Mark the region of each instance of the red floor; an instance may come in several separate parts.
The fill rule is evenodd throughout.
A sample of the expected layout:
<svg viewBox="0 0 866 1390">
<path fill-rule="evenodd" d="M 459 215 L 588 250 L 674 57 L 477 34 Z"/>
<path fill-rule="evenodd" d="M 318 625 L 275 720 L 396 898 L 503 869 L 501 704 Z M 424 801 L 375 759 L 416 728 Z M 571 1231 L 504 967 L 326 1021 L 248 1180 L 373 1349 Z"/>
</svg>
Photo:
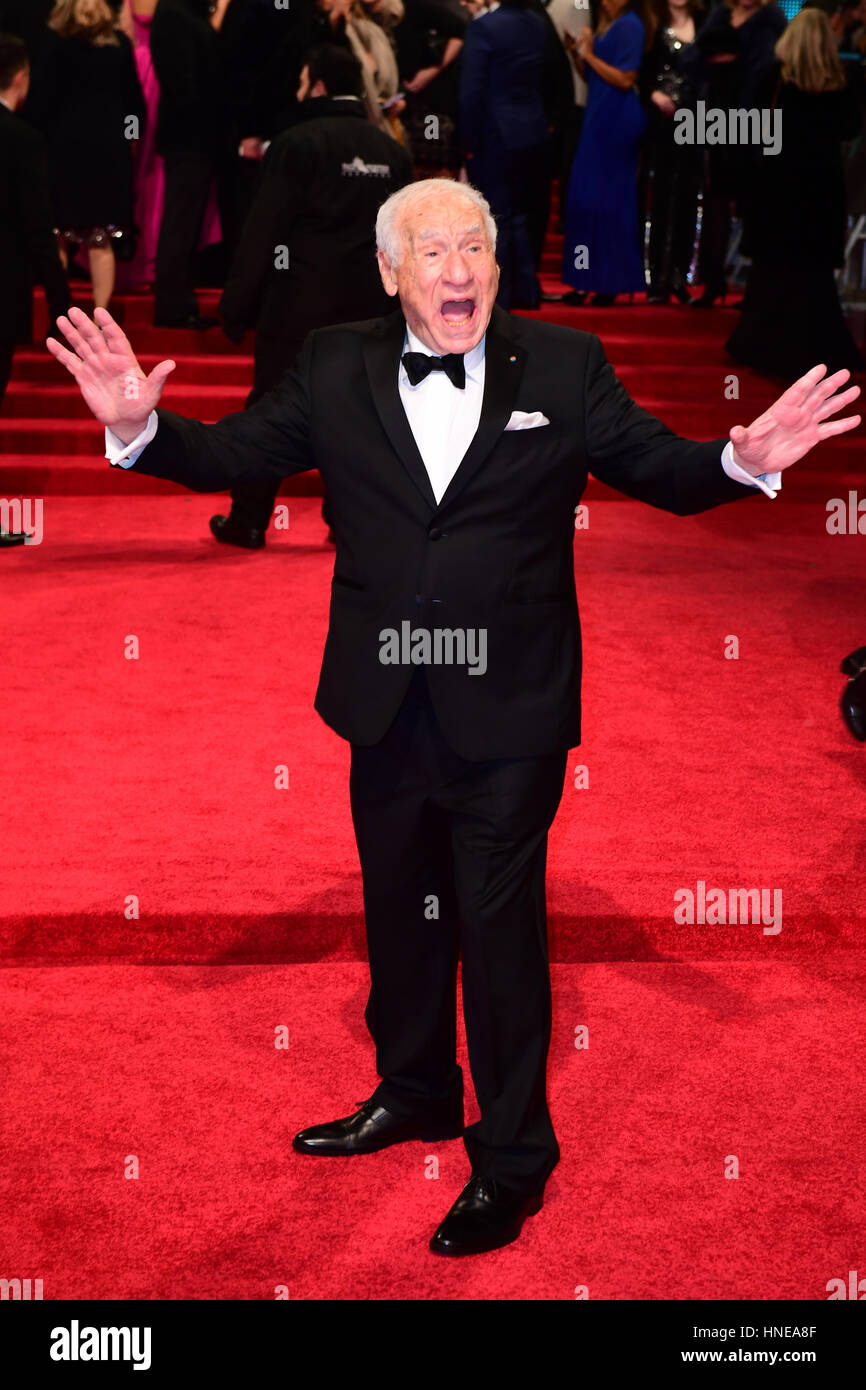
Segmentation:
<svg viewBox="0 0 866 1390">
<path fill-rule="evenodd" d="M 21 353 L 0 421 L 0 495 L 44 498 L 43 544 L 2 552 L 4 771 L 0 905 L 5 1116 L 0 1135 L 0 1277 L 43 1277 L 46 1297 L 269 1298 L 280 1283 L 296 1298 L 573 1298 L 583 1284 L 592 1298 L 826 1298 L 826 1283 L 863 1262 L 863 1103 L 866 751 L 847 736 L 838 714 L 839 658 L 866 639 L 862 537 L 826 534 L 826 502 L 863 486 L 866 432 L 826 446 L 789 474 L 782 495 L 679 520 L 590 484 L 588 529 L 576 534 L 575 554 L 585 640 L 584 743 L 571 764 L 589 767 L 589 788 L 568 786 L 552 836 L 549 885 L 555 1006 L 550 1102 L 563 1153 L 541 1210 L 512 1249 L 462 1262 L 435 1261 L 425 1242 L 468 1174 L 461 1144 L 438 1144 L 439 1180 L 426 1179 L 424 1144 L 346 1163 L 304 1159 L 289 1148 L 295 1128 L 351 1110 L 376 1084 L 364 1020 L 363 925 L 347 798 L 347 750 L 311 709 L 333 561 L 312 496 L 287 496 L 291 525 L 256 556 L 215 547 L 206 520 L 224 502 L 107 469 L 98 426 L 85 418 L 61 369 L 36 349 Z M 626 305 L 599 313 L 571 311 L 569 322 L 599 332 L 631 392 L 680 431 L 711 438 L 769 405 L 777 387 L 741 372 L 739 402 L 724 399 L 731 309 L 702 314 Z M 144 299 L 127 301 L 129 335 L 180 363 L 168 404 L 207 419 L 239 406 L 250 378 L 250 359 L 212 334 L 149 336 Z M 677 925 L 673 894 L 697 886 L 782 890 L 782 925 Z M 274 790 L 275 765 L 290 768 L 289 791 Z M 274 1027 L 289 1027 L 289 1051 L 274 1049 Z M 575 1027 L 589 1026 L 589 1050 L 574 1050 Z M 128 1154 L 141 1161 L 138 1181 L 123 1179 Z M 128 636 L 139 637 L 140 660 L 123 659 Z M 730 635 L 739 638 L 739 660 L 723 657 Z M 724 1177 L 732 1154 L 741 1176 Z"/>
</svg>

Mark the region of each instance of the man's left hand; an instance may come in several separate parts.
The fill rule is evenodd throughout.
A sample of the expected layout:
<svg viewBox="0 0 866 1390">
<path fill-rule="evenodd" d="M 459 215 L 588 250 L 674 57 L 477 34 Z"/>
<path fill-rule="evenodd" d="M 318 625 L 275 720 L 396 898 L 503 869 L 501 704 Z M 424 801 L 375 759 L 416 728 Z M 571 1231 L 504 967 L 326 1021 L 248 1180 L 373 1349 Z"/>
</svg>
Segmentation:
<svg viewBox="0 0 866 1390">
<path fill-rule="evenodd" d="M 748 427 L 734 426 L 730 431 L 735 461 L 753 476 L 782 471 L 803 457 L 816 443 L 858 427 L 861 417 L 854 415 L 834 420 L 830 419 L 860 395 L 859 385 L 834 394 L 851 376 L 847 369 L 827 376 L 824 364 L 814 367 L 784 392 L 774 404 Z"/>
</svg>

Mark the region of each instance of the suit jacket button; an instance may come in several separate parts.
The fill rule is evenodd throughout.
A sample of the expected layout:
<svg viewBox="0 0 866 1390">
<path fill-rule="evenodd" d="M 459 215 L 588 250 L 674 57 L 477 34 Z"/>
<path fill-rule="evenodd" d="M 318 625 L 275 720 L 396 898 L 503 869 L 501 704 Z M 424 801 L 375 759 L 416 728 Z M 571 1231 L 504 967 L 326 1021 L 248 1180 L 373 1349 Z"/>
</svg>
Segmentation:
<svg viewBox="0 0 866 1390">
<path fill-rule="evenodd" d="M 436 541 L 440 539 L 442 535 L 441 529 L 433 525 L 428 532 L 428 538 L 432 541 Z"/>
</svg>

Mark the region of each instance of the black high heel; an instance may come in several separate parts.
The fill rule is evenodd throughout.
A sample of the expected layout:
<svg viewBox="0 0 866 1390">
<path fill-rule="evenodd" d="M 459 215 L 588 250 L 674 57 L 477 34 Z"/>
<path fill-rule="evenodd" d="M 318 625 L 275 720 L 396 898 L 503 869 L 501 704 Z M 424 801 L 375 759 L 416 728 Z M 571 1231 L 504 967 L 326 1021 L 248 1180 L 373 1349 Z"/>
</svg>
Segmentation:
<svg viewBox="0 0 866 1390">
<path fill-rule="evenodd" d="M 702 295 L 696 298 L 690 300 L 691 308 L 708 309 L 714 307 L 716 301 L 720 296 L 722 305 L 724 305 L 727 294 L 727 285 L 718 290 L 713 291 L 710 287 L 706 287 Z"/>
<path fill-rule="evenodd" d="M 669 288 L 667 284 L 661 282 L 650 285 L 647 291 L 646 302 L 649 305 L 665 305 L 669 304 L 671 296 Z"/>
<path fill-rule="evenodd" d="M 690 304 L 692 301 L 692 297 L 689 292 L 685 281 L 680 271 L 675 271 L 671 278 L 670 291 L 680 304 Z"/>
</svg>

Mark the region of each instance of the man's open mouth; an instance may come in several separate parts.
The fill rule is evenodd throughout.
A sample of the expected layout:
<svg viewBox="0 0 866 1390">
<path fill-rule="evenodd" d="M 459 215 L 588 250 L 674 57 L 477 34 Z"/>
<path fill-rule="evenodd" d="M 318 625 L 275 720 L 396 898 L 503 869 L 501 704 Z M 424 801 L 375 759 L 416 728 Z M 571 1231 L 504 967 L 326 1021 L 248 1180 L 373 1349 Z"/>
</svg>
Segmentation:
<svg viewBox="0 0 866 1390">
<path fill-rule="evenodd" d="M 471 323 L 476 309 L 475 301 L 471 299 L 455 299 L 442 302 L 439 312 L 448 326 L 457 328 L 466 327 Z"/>
</svg>

